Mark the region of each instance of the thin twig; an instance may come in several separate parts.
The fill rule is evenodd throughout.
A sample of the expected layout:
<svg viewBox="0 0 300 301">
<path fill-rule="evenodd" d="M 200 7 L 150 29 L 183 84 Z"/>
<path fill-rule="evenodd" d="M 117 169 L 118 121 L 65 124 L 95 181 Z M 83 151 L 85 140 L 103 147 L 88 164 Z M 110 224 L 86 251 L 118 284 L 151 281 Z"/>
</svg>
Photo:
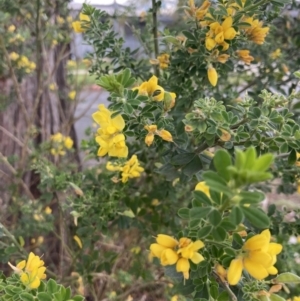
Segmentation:
<svg viewBox="0 0 300 301">
<path fill-rule="evenodd" d="M 155 58 L 157 58 L 159 54 L 158 36 L 158 30 L 157 13 L 157 5 L 156 0 L 152 0 L 152 10 L 153 28 L 154 48 L 154 52 Z M 159 76 L 159 65 L 155 65 L 155 73 L 158 78 Z"/>
</svg>

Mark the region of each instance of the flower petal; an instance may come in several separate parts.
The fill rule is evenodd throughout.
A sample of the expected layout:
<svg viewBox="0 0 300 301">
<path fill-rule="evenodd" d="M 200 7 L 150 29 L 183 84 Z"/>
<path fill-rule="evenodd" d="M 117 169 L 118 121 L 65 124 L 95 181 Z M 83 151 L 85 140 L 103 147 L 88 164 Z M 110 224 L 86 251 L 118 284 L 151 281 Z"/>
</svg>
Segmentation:
<svg viewBox="0 0 300 301">
<path fill-rule="evenodd" d="M 267 277 L 269 274 L 267 270 L 264 266 L 253 261 L 248 258 L 245 258 L 244 261 L 244 267 L 252 277 L 258 280 L 261 280 Z"/>
<path fill-rule="evenodd" d="M 228 282 L 231 285 L 236 285 L 239 281 L 241 277 L 243 268 L 243 260 L 242 258 L 238 258 L 232 260 L 229 267 L 227 276 Z"/>
<path fill-rule="evenodd" d="M 173 248 L 177 246 L 178 245 L 178 241 L 172 237 L 168 235 L 160 234 L 158 234 L 156 239 L 157 243 L 168 248 Z"/>
</svg>

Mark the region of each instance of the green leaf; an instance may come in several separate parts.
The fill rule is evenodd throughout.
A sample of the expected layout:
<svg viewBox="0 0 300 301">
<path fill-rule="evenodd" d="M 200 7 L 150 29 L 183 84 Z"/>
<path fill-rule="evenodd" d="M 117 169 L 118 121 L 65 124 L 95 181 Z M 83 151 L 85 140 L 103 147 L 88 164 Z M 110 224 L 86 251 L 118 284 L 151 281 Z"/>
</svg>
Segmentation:
<svg viewBox="0 0 300 301">
<path fill-rule="evenodd" d="M 239 206 L 234 206 L 231 211 L 230 215 L 229 216 L 230 221 L 236 225 L 236 226 L 243 222 L 244 216 L 243 211 L 241 210 Z"/>
<path fill-rule="evenodd" d="M 192 40 L 195 40 L 195 36 L 189 31 L 188 30 L 184 30 L 182 31 L 183 35 L 185 35 L 188 39 Z"/>
<path fill-rule="evenodd" d="M 85 298 L 79 295 L 77 295 L 71 298 L 73 299 L 71 300 L 76 301 L 83 301 Z"/>
<path fill-rule="evenodd" d="M 181 219 L 188 220 L 190 216 L 190 212 L 189 214 L 190 209 L 188 208 L 181 208 L 178 210 L 178 214 Z"/>
<path fill-rule="evenodd" d="M 297 160 L 297 152 L 293 149 L 290 153 L 288 157 L 288 162 L 290 165 L 294 165 Z"/>
<path fill-rule="evenodd" d="M 299 283 L 300 285 L 300 277 L 292 273 L 288 272 L 278 275 L 275 279 L 272 280 L 276 283 L 283 283 L 288 284 Z"/>
<path fill-rule="evenodd" d="M 244 166 L 246 159 L 245 153 L 240 150 L 236 149 L 235 152 L 235 165 L 238 171 L 239 170 L 244 169 Z"/>
<path fill-rule="evenodd" d="M 245 152 L 245 158 L 244 169 L 251 170 L 252 170 L 257 159 L 257 156 L 256 151 L 254 147 L 249 147 Z"/>
<path fill-rule="evenodd" d="M 203 204 L 207 205 L 211 205 L 211 200 L 209 198 L 204 192 L 195 190 L 194 192 L 193 190 L 193 195 L 195 199 L 196 202 L 193 202 L 193 207 L 198 207 L 203 205 Z"/>
<path fill-rule="evenodd" d="M 270 224 L 270 221 L 268 217 L 265 212 L 264 213 L 261 209 L 250 207 L 243 207 L 245 206 L 241 207 L 241 208 L 244 214 L 248 221 L 252 223 L 252 225 L 258 228 L 263 229 L 268 228 Z"/>
<path fill-rule="evenodd" d="M 218 227 L 213 229 L 211 235 L 212 233 L 213 238 L 217 241 L 224 241 L 226 238 L 226 234 L 227 234 L 225 230 L 221 227 Z"/>
<path fill-rule="evenodd" d="M 222 219 L 222 217 L 219 211 L 215 209 L 214 209 L 209 213 L 208 218 L 209 222 L 215 227 L 216 227 L 221 223 Z"/>
<path fill-rule="evenodd" d="M 178 154 L 172 157 L 171 162 L 172 164 L 177 165 L 185 165 L 192 161 L 194 158 L 195 157 L 195 153 L 181 153 L 183 154 Z"/>
<path fill-rule="evenodd" d="M 47 292 L 51 293 L 52 294 L 58 291 L 59 288 L 56 282 L 54 281 L 56 280 L 50 279 L 49 279 L 47 283 Z"/>
<path fill-rule="evenodd" d="M 202 170 L 203 166 L 201 161 L 199 157 L 200 156 L 195 156 L 186 166 L 182 168 L 182 171 L 185 175 L 190 176 L 191 176 L 195 174 L 201 170 Z"/>
<path fill-rule="evenodd" d="M 126 84 L 126 83 L 129 79 L 131 75 L 131 72 L 129 68 L 127 68 L 123 70 L 122 75 L 121 82 L 123 85 Z"/>
<path fill-rule="evenodd" d="M 37 294 L 37 297 L 39 301 L 52 301 L 52 295 L 48 293 L 44 292 L 41 292 Z"/>
<path fill-rule="evenodd" d="M 242 191 L 239 195 L 241 198 L 240 204 L 242 205 L 247 204 L 255 204 L 259 203 L 265 199 L 265 195 L 264 194 L 260 192 Z"/>
<path fill-rule="evenodd" d="M 270 168 L 270 166 L 272 163 L 274 159 L 273 155 L 269 153 L 268 153 L 261 156 L 257 159 L 256 160 L 254 166 L 250 169 L 253 171 L 259 171 L 263 172 Z"/>
<path fill-rule="evenodd" d="M 220 226 L 226 230 L 227 231 L 231 231 L 235 229 L 236 228 L 235 224 L 232 223 L 229 219 L 230 218 L 224 218 L 222 221 Z"/>
<path fill-rule="evenodd" d="M 216 173 L 212 171 L 207 171 L 203 173 L 203 178 L 208 186 L 209 186 L 211 190 L 214 190 L 221 193 L 221 192 L 227 195 L 231 196 L 232 192 L 231 191 L 227 186 L 227 184 L 223 178 Z"/>
<path fill-rule="evenodd" d="M 274 301 L 286 301 L 286 299 L 281 297 L 282 296 L 280 296 L 276 294 L 272 294 L 269 296 L 269 300 Z"/>
<path fill-rule="evenodd" d="M 224 178 L 227 182 L 230 180 L 230 173 L 227 168 L 228 166 L 232 165 L 232 161 L 230 156 L 228 152 L 222 149 L 220 150 L 218 150 L 215 155 L 213 161 L 215 167 L 219 175 Z"/>
<path fill-rule="evenodd" d="M 24 292 L 20 294 L 19 297 L 22 301 L 34 301 L 34 298 L 31 294 Z"/>
<path fill-rule="evenodd" d="M 204 226 L 204 227 L 197 231 L 197 235 L 198 239 L 200 239 L 204 238 L 209 235 L 213 228 L 211 225 L 207 225 L 209 226 Z"/>
<path fill-rule="evenodd" d="M 206 217 L 209 213 L 211 211 L 211 207 L 194 207 L 189 210 L 189 217 L 192 221 L 192 219 L 197 219 L 199 220 Z"/>
</svg>

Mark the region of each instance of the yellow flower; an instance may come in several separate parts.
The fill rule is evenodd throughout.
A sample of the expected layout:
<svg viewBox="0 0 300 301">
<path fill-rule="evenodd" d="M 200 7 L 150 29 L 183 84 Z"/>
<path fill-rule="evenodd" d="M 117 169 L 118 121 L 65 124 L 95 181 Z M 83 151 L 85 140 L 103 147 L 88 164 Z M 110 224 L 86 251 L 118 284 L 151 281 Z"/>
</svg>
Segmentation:
<svg viewBox="0 0 300 301">
<path fill-rule="evenodd" d="M 72 24 L 73 28 L 76 33 L 82 33 L 86 31 L 86 29 L 85 27 L 89 26 L 90 18 L 90 17 L 82 13 L 80 13 L 79 17 L 80 21 L 71 22 L 73 23 Z"/>
<path fill-rule="evenodd" d="M 189 260 L 190 260 L 195 264 L 197 264 L 204 260 L 203 256 L 197 252 L 200 249 L 204 247 L 204 243 L 200 240 L 197 240 L 197 241 L 189 243 L 188 245 L 178 250 L 177 253 L 181 255 L 181 257 L 178 261 L 176 265 L 176 268 L 177 272 L 182 272 L 185 279 L 189 279 L 189 273 L 190 265 Z"/>
<path fill-rule="evenodd" d="M 8 28 L 8 32 L 12 32 L 11 33 L 15 31 L 16 27 L 14 25 L 10 25 Z"/>
<path fill-rule="evenodd" d="M 196 251 L 204 247 L 203 242 L 199 240 L 192 242 L 189 238 L 183 237 L 178 241 L 172 237 L 164 234 L 159 234 L 156 239 L 156 243 L 150 245 L 151 256 L 159 258 L 163 266 L 176 264 L 176 268 L 177 272 L 182 272 L 185 279 L 189 279 L 189 273 L 190 265 L 189 260 L 196 264 L 197 264 L 204 260 L 201 254 Z M 179 248 L 176 252 L 175 248 Z"/>
<path fill-rule="evenodd" d="M 127 157 L 128 153 L 128 149 L 125 142 L 125 136 L 121 133 L 125 126 L 125 122 L 121 115 L 118 115 L 111 119 L 112 112 L 105 108 L 106 107 L 102 104 L 98 106 L 98 111 L 92 115 L 93 120 L 101 127 L 97 131 L 96 141 L 100 146 L 98 152 L 98 156 L 104 156 L 107 154 L 114 157 Z"/>
<path fill-rule="evenodd" d="M 70 137 L 66 137 L 64 136 L 60 133 L 55 133 L 57 134 L 52 135 L 50 140 L 52 145 L 52 147 L 50 151 L 52 155 L 57 156 L 55 155 L 59 155 L 64 156 L 66 153 L 65 149 L 71 149 L 73 145 L 73 141 Z"/>
<path fill-rule="evenodd" d="M 76 92 L 77 91 L 73 90 L 68 93 L 68 97 L 72 100 L 74 100 L 76 96 Z"/>
<path fill-rule="evenodd" d="M 216 69 L 211 66 L 208 69 L 207 73 L 208 75 L 209 82 L 210 82 L 212 86 L 216 86 L 217 84 L 218 78 L 218 74 L 216 70 Z"/>
<path fill-rule="evenodd" d="M 165 69 L 168 68 L 169 63 L 170 63 L 169 59 L 170 55 L 168 54 L 162 54 L 157 57 L 157 58 L 159 62 L 159 65 L 161 69 Z"/>
<path fill-rule="evenodd" d="M 171 133 L 168 131 L 163 129 L 158 131 L 157 130 L 157 135 L 161 137 L 164 140 L 169 142 L 173 142 L 173 139 Z"/>
<path fill-rule="evenodd" d="M 73 238 L 78 245 L 81 250 L 83 246 L 80 238 L 76 235 L 74 235 Z"/>
<path fill-rule="evenodd" d="M 238 50 L 236 51 L 240 59 L 244 62 L 249 65 L 254 59 L 254 57 L 250 55 L 250 51 L 248 50 Z"/>
<path fill-rule="evenodd" d="M 115 164 L 111 163 L 113 162 L 108 161 L 106 165 L 106 169 L 110 171 L 118 171 L 122 170 L 122 166 Z"/>
<path fill-rule="evenodd" d="M 201 191 L 209 197 L 210 197 L 210 193 L 209 188 L 206 184 L 205 181 L 202 181 L 200 182 L 196 185 L 195 190 Z"/>
<path fill-rule="evenodd" d="M 205 45 L 207 50 L 212 50 L 216 45 L 220 45 L 224 47 L 223 48 L 223 50 L 227 50 L 229 46 L 230 45 L 225 42 L 225 40 L 233 40 L 235 37 L 237 33 L 233 27 L 232 28 L 233 22 L 233 17 L 229 16 L 225 18 L 221 25 L 219 22 L 213 22 L 209 25 L 210 29 L 206 36 Z M 225 45 L 227 46 L 225 48 L 224 45 Z"/>
<path fill-rule="evenodd" d="M 18 60 L 19 56 L 20 55 L 15 52 L 13 52 L 9 54 L 10 59 L 13 61 L 14 61 Z"/>
<path fill-rule="evenodd" d="M 73 17 L 71 16 L 67 16 L 66 20 L 67 20 L 68 23 L 71 23 L 73 21 Z"/>
<path fill-rule="evenodd" d="M 44 209 L 45 214 L 50 215 L 52 213 L 52 209 L 48 206 Z"/>
<path fill-rule="evenodd" d="M 17 273 L 20 274 L 20 279 L 23 284 L 29 289 L 34 289 L 38 288 L 40 284 L 40 280 L 46 278 L 46 274 L 44 274 L 44 273 L 46 269 L 44 266 L 44 261 L 41 260 L 39 256 L 34 255 L 31 251 L 27 260 L 28 261 L 24 260 L 18 263 L 17 266 L 13 266 L 12 264 L 8 263 L 11 268 Z"/>
<path fill-rule="evenodd" d="M 231 55 L 226 54 L 222 54 L 217 57 L 218 62 L 223 63 L 223 64 L 226 63 L 230 56 Z"/>
<path fill-rule="evenodd" d="M 54 91 L 57 90 L 57 87 L 55 83 L 51 83 L 50 85 L 49 83 L 49 87 L 50 91 Z"/>
<path fill-rule="evenodd" d="M 148 81 L 144 82 L 139 86 L 134 88 L 134 90 L 138 90 L 139 95 L 145 95 L 153 98 L 153 100 L 158 101 L 162 101 L 164 98 L 164 89 L 160 86 L 158 84 L 158 79 L 157 77 L 153 75 Z"/>
<path fill-rule="evenodd" d="M 77 66 L 77 62 L 74 60 L 68 60 L 67 63 L 67 67 L 70 68 L 75 68 Z"/>
<path fill-rule="evenodd" d="M 154 135 L 158 135 L 159 136 L 164 140 L 169 142 L 173 142 L 173 139 L 171 133 L 168 131 L 163 129 L 159 130 L 157 130 L 157 125 L 147 125 L 144 127 L 148 132 L 148 133 L 145 138 L 145 143 L 149 146 L 153 143 L 154 139 Z"/>
<path fill-rule="evenodd" d="M 276 255 L 282 251 L 282 245 L 275 243 L 270 243 L 271 235 L 268 229 L 259 234 L 254 236 L 248 239 L 244 244 L 242 248 L 242 253 L 235 259 L 231 261 L 228 271 L 228 283 L 231 285 L 236 285 L 239 281 L 241 277 L 242 271 L 244 269 L 254 278 L 260 280 L 265 279 L 269 274 L 273 275 L 277 274 L 277 270 L 274 266 L 277 260 Z"/>
<path fill-rule="evenodd" d="M 279 48 L 277 49 L 273 52 L 270 54 L 270 57 L 275 60 L 276 59 L 280 57 L 281 55 L 281 49 Z"/>
<path fill-rule="evenodd" d="M 64 24 L 65 21 L 63 20 L 65 19 L 60 16 L 57 16 L 56 19 L 57 23 L 60 25 Z"/>
<path fill-rule="evenodd" d="M 127 182 L 129 178 L 133 178 L 140 177 L 141 173 L 145 170 L 140 165 L 136 155 L 133 155 L 125 164 L 122 168 L 122 182 L 125 183 Z"/>
<path fill-rule="evenodd" d="M 263 22 L 258 20 L 259 19 L 253 19 L 253 17 L 248 17 L 244 19 L 243 18 L 243 22 L 249 23 L 252 26 L 248 27 L 244 27 L 246 28 L 244 30 L 249 39 L 255 43 L 260 45 L 264 43 L 265 38 L 269 31 L 269 27 L 261 27 L 263 26 Z"/>
<path fill-rule="evenodd" d="M 64 144 L 65 148 L 70 149 L 72 148 L 73 144 L 73 140 L 69 137 L 65 137 L 64 140 Z"/>
<path fill-rule="evenodd" d="M 222 282 L 226 282 L 227 272 L 224 268 L 223 266 L 218 263 L 215 266 L 215 271 L 221 280 Z"/>
<path fill-rule="evenodd" d="M 296 160 L 295 165 L 299 167 L 300 167 L 300 153 L 297 152 L 296 155 Z"/>
</svg>

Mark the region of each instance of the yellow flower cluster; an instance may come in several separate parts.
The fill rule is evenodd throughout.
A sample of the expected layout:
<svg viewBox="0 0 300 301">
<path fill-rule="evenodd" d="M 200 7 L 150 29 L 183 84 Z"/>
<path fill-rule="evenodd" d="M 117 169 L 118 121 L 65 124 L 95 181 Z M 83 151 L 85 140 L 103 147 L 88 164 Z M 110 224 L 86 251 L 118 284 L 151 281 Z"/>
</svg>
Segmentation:
<svg viewBox="0 0 300 301">
<path fill-rule="evenodd" d="M 159 55 L 157 58 L 159 62 L 159 65 L 161 69 L 165 69 L 168 68 L 169 62 L 170 64 L 169 57 L 170 57 L 169 54 L 164 54 L 166 53 Z"/>
<path fill-rule="evenodd" d="M 75 90 L 71 90 L 68 94 L 69 99 L 74 100 L 76 96 L 76 91 Z"/>
<path fill-rule="evenodd" d="M 9 43 L 14 43 L 21 42 L 21 43 L 25 41 L 25 38 L 21 35 L 19 33 L 9 39 Z"/>
<path fill-rule="evenodd" d="M 264 43 L 266 35 L 267 35 L 269 31 L 269 27 L 263 27 L 263 22 L 253 18 L 254 17 L 248 17 L 243 19 L 243 22 L 249 23 L 251 25 L 250 27 L 246 27 L 244 30 L 249 39 L 255 43 L 260 45 Z"/>
<path fill-rule="evenodd" d="M 260 280 L 264 279 L 270 275 L 274 275 L 278 273 L 277 269 L 274 266 L 277 260 L 277 256 L 282 250 L 282 245 L 277 243 L 270 243 L 271 235 L 268 229 L 259 234 L 255 235 L 249 239 L 245 242 L 242 248 L 242 252 L 236 259 L 232 260 L 229 267 L 228 272 L 227 278 L 230 285 L 236 285 L 239 281 L 241 277 L 243 268 L 254 278 Z"/>
<path fill-rule="evenodd" d="M 182 272 L 185 279 L 189 279 L 190 262 L 188 261 L 191 260 L 194 264 L 198 264 L 205 259 L 202 255 L 198 253 L 198 250 L 204 247 L 204 243 L 200 240 L 193 242 L 188 238 L 184 237 L 180 238 L 179 241 L 170 236 L 162 234 L 158 234 L 156 239 L 156 243 L 151 244 L 150 249 L 152 256 L 159 258 L 163 266 L 172 265 L 176 264 L 176 272 Z"/>
<path fill-rule="evenodd" d="M 73 145 L 73 141 L 68 135 L 67 137 L 58 132 L 58 133 L 55 134 L 51 136 L 51 143 L 52 147 L 50 151 L 53 156 L 55 156 L 59 155 L 64 156 L 66 153 L 66 149 L 71 149 Z"/>
<path fill-rule="evenodd" d="M 11 52 L 9 55 L 11 61 L 15 61 L 18 69 L 24 69 L 26 73 L 31 73 L 36 68 L 36 64 L 28 59 L 26 56 L 22 55 L 21 56 L 17 53 L 15 52 Z"/>
<path fill-rule="evenodd" d="M 76 21 L 72 22 L 72 26 L 75 32 L 78 33 L 82 33 L 86 31 L 85 25 L 86 26 L 88 26 L 90 21 L 90 17 L 82 13 L 79 14 L 79 20 L 81 21 Z"/>
<path fill-rule="evenodd" d="M 204 16 L 206 15 L 209 8 L 211 4 L 209 1 L 205 0 L 202 5 L 198 8 L 196 8 L 194 0 L 189 0 L 189 8 L 191 8 L 187 12 L 190 16 L 194 17 L 199 21 L 203 20 Z"/>
<path fill-rule="evenodd" d="M 249 65 L 254 59 L 254 57 L 250 55 L 250 51 L 248 50 L 237 50 L 236 52 L 239 58 L 244 62 Z"/>
<path fill-rule="evenodd" d="M 145 142 L 149 147 L 153 142 L 154 140 L 154 136 L 157 135 L 163 139 L 164 140 L 170 142 L 174 141 L 173 140 L 171 133 L 168 131 L 163 129 L 159 130 L 157 130 L 157 125 L 147 125 L 144 127 L 148 132 L 148 133 L 145 138 Z"/>
<path fill-rule="evenodd" d="M 222 50 L 225 51 L 229 48 L 229 44 L 224 40 L 233 40 L 235 37 L 237 33 L 233 27 L 232 28 L 233 22 L 233 17 L 229 16 L 225 18 L 221 25 L 219 22 L 214 22 L 209 25 L 210 29 L 206 35 L 205 43 L 206 47 L 206 49 L 210 51 L 211 50 L 217 46 L 222 46 Z"/>
<path fill-rule="evenodd" d="M 279 47 L 278 49 L 277 49 L 273 52 L 270 54 L 270 57 L 274 60 L 278 58 L 282 55 L 281 50 Z"/>
<path fill-rule="evenodd" d="M 8 263 L 9 265 L 16 273 L 20 274 L 20 279 L 23 284 L 29 289 L 35 289 L 39 287 L 42 279 L 46 278 L 45 270 L 46 272 L 46 267 L 44 267 L 44 261 L 43 261 L 39 258 L 41 257 L 34 255 L 31 251 L 27 260 L 28 261 L 24 260 L 18 263 L 17 266 L 13 266 L 12 264 Z"/>
<path fill-rule="evenodd" d="M 128 147 L 126 146 L 124 133 L 123 135 L 122 131 L 125 126 L 124 120 L 121 115 L 118 115 L 113 118 L 110 116 L 114 113 L 110 111 L 102 104 L 98 106 L 98 111 L 92 115 L 93 120 L 101 127 L 97 131 L 96 141 L 100 146 L 98 152 L 98 156 L 104 156 L 107 154 L 112 157 L 128 157 Z"/>
<path fill-rule="evenodd" d="M 137 157 L 136 155 L 133 155 L 130 159 L 123 164 L 119 165 L 120 164 L 114 164 L 111 162 L 107 162 L 106 168 L 110 171 L 120 171 L 122 172 L 121 177 L 122 175 L 122 182 L 125 183 L 129 180 L 128 179 L 140 177 L 142 172 L 145 170 L 141 167 Z"/>
</svg>

